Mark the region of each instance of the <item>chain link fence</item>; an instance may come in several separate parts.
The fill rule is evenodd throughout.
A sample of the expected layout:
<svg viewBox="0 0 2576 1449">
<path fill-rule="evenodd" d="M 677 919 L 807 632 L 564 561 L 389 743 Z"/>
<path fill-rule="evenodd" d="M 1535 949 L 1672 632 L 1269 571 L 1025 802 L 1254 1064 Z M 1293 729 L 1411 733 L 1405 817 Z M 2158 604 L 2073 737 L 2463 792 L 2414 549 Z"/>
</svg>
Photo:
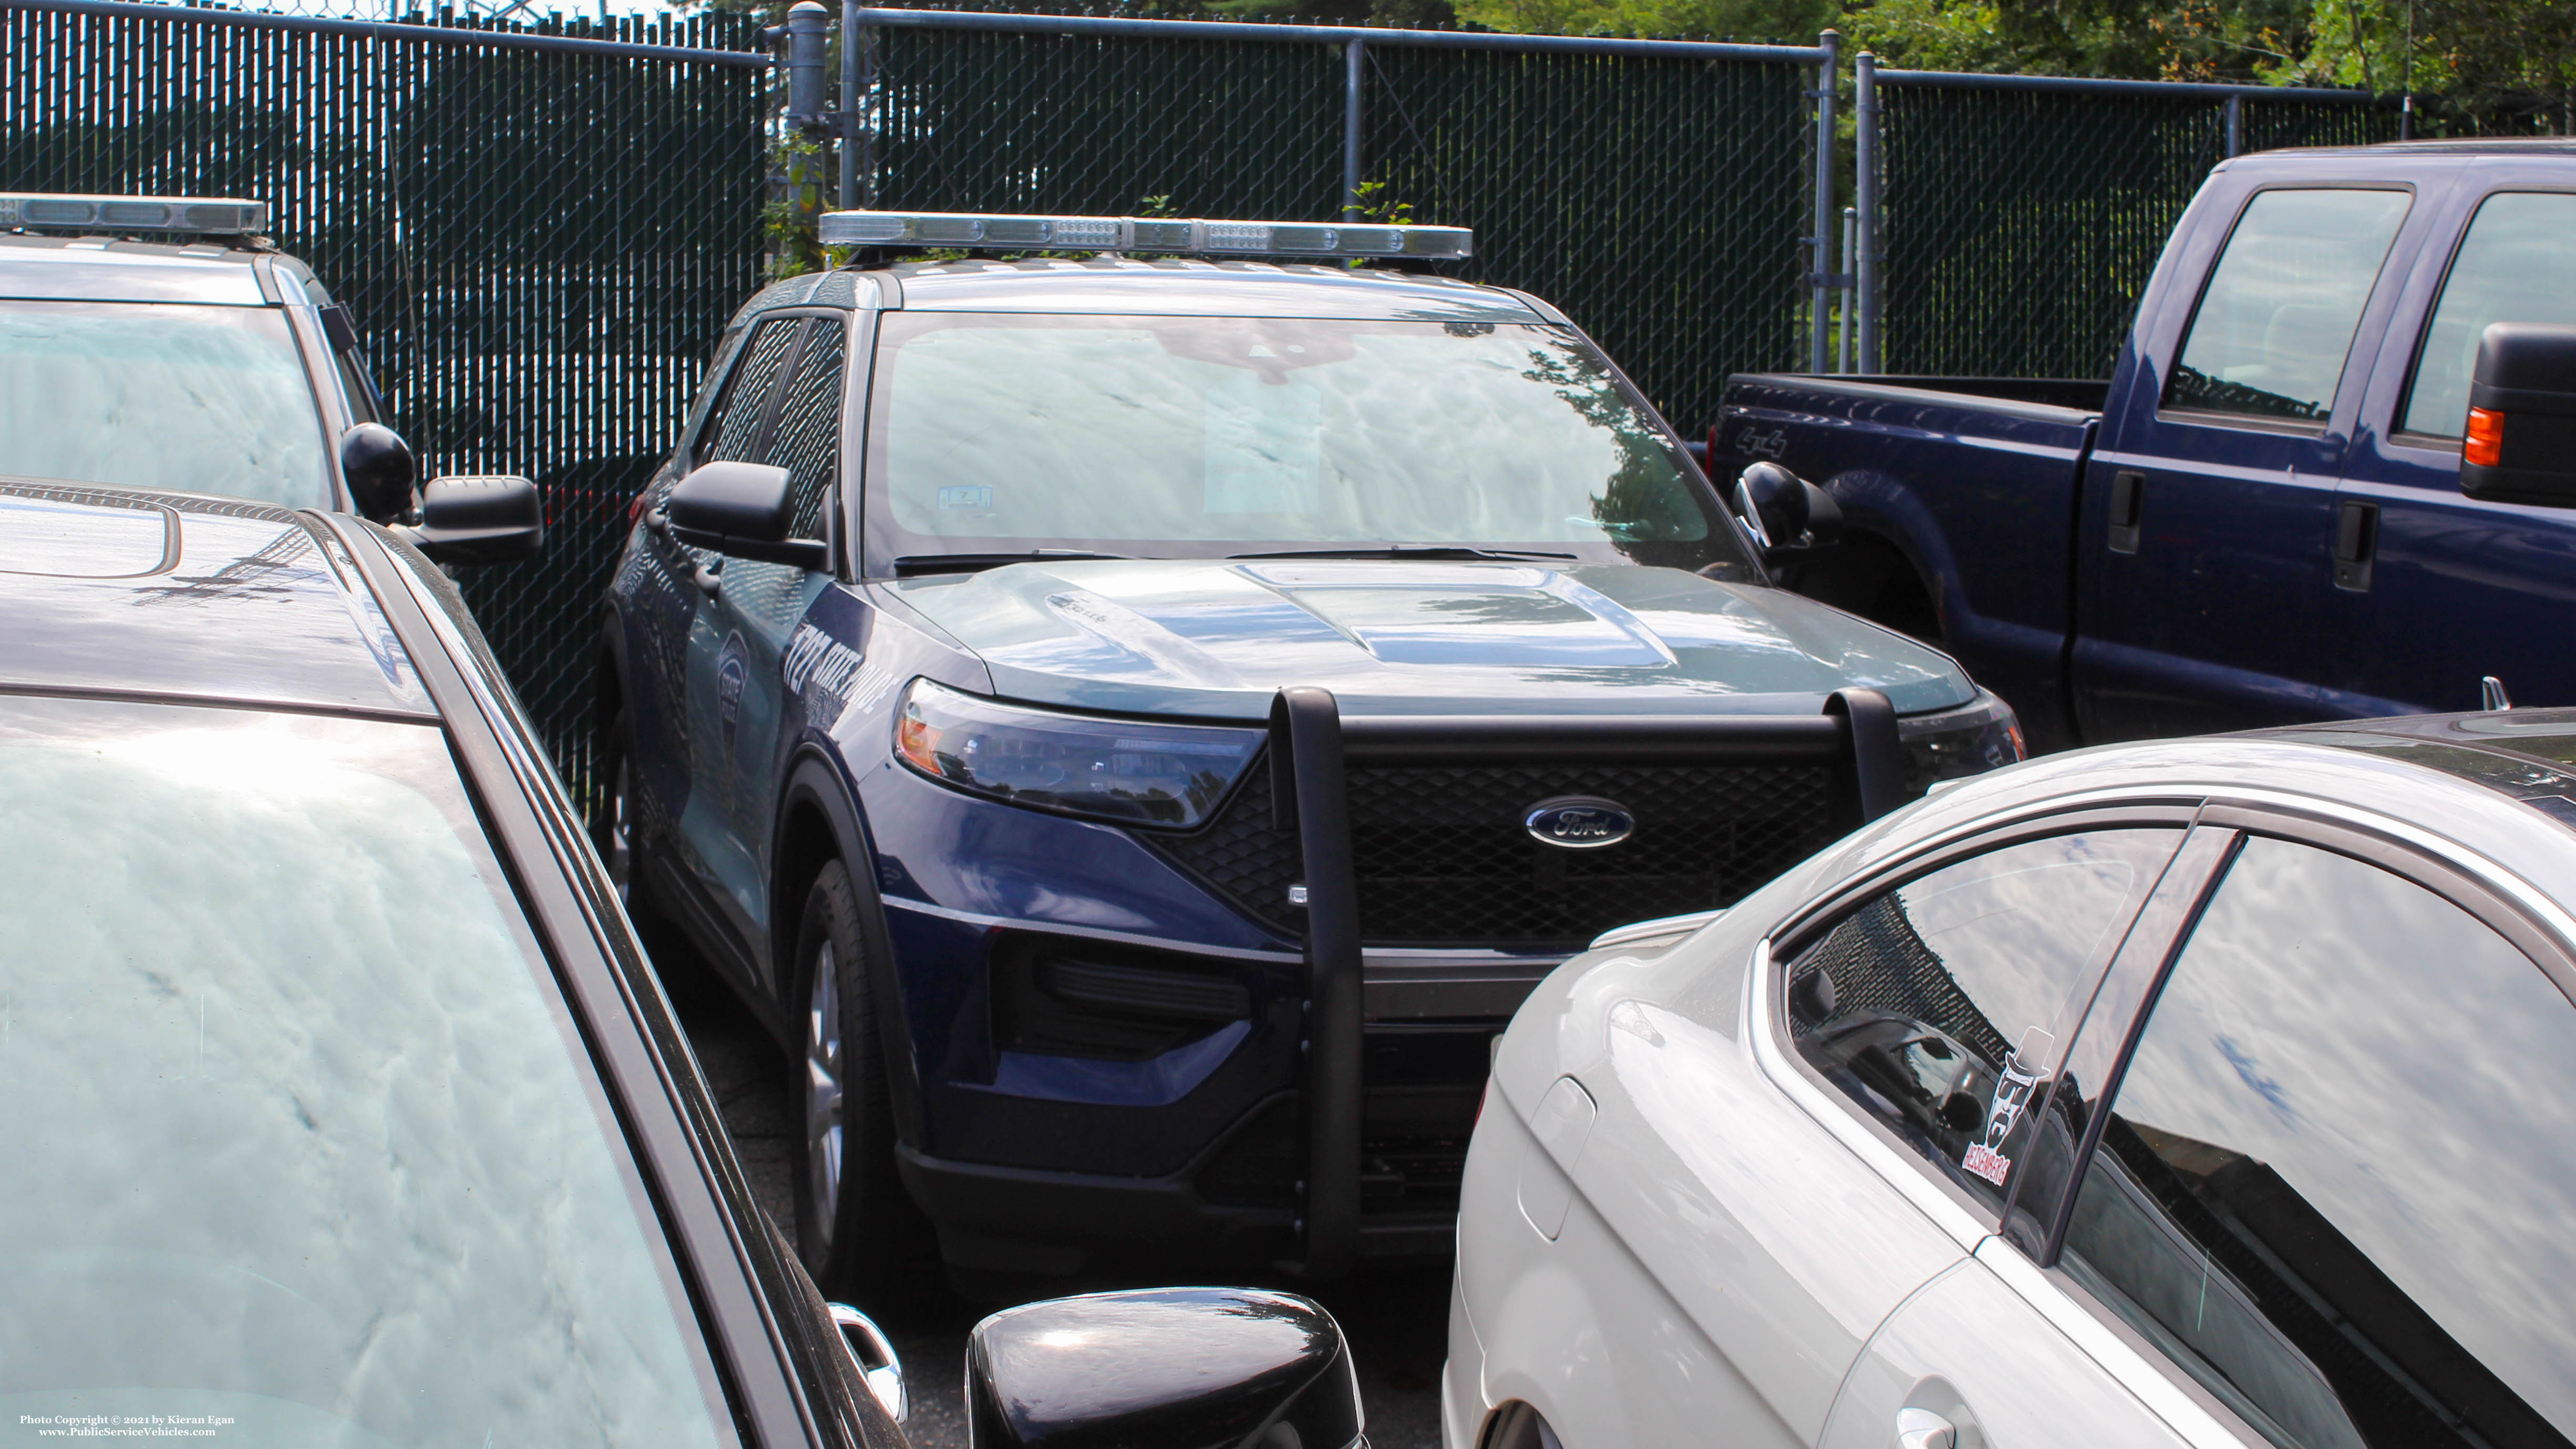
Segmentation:
<svg viewBox="0 0 2576 1449">
<path fill-rule="evenodd" d="M 1440 33 L 1370 31 L 1362 49 L 1362 176 L 1381 185 L 1375 204 L 1409 204 L 1417 222 L 1473 227 L 1479 255 L 1438 271 L 1535 291 L 1587 328 L 1686 433 L 1712 420 L 1729 371 L 1797 366 L 1804 352 L 1803 223 L 1808 212 L 1814 51 L 1630 43 L 1623 51 L 1449 47 Z M 1005 17 L 985 16 L 996 28 L 879 27 L 873 31 L 873 172 L 868 191 L 893 209 L 1134 214 L 1157 202 L 1184 216 L 1330 221 L 1343 213 L 1349 29 L 1226 26 L 1124 22 L 1134 30 L 1004 29 Z"/>
<path fill-rule="evenodd" d="M 139 4 L 2 4 L 0 189 L 234 195 L 271 202 L 279 247 L 305 260 L 355 313 L 393 418 L 431 473 L 511 472 L 535 478 L 548 501 L 549 547 L 542 561 L 460 572 L 479 618 L 576 792 L 588 787 L 591 676 L 598 602 L 627 524 L 626 507 L 674 436 L 723 320 L 759 284 L 766 55 L 733 53 L 758 44 L 755 29 L 734 17 L 501 27 L 440 15 L 423 27 L 353 24 Z"/>
<path fill-rule="evenodd" d="M 1884 372 L 1915 375 L 2107 378 L 2167 235 L 2213 166 L 2232 154 L 2285 147 L 2359 144 L 2397 139 L 2401 119 L 2395 100 L 2198 86 L 1880 73 L 1883 202 L 1879 232 L 1885 279 L 1881 322 Z"/>
</svg>

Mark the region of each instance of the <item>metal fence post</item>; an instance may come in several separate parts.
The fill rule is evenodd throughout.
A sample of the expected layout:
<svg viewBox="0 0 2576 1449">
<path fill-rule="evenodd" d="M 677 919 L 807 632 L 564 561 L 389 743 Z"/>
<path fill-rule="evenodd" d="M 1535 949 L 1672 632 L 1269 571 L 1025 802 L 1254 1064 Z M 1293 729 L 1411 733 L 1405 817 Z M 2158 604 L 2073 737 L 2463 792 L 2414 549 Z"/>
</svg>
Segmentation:
<svg viewBox="0 0 2576 1449">
<path fill-rule="evenodd" d="M 2226 98 L 2224 115 L 2225 123 L 2225 155 L 2230 158 L 2240 155 L 2242 150 L 2242 117 L 2241 96 L 2232 94 Z"/>
<path fill-rule="evenodd" d="M 1814 206 L 1810 244 L 1810 291 L 1811 297 L 1810 372 L 1825 373 L 1828 359 L 1831 256 L 1834 219 L 1834 160 L 1835 152 L 1834 107 L 1838 77 L 1839 32 L 1827 28 L 1818 38 L 1823 55 L 1819 68 L 1815 113 L 1815 157 Z"/>
<path fill-rule="evenodd" d="M 1345 45 L 1346 83 L 1343 156 L 1343 196 L 1342 218 L 1346 223 L 1360 220 L 1359 191 L 1362 175 L 1363 90 L 1365 54 L 1365 40 L 1353 37 Z"/>
<path fill-rule="evenodd" d="M 865 32 L 856 22 L 861 0 L 842 0 L 840 26 L 842 49 L 839 132 L 840 142 L 839 165 L 835 201 L 839 208 L 865 205 L 859 198 L 859 152 L 862 145 L 861 114 L 863 94 L 861 56 L 865 46 Z"/>
<path fill-rule="evenodd" d="M 1855 195 L 1857 222 L 1851 262 L 1857 318 L 1856 367 L 1863 374 L 1883 372 L 1880 348 L 1881 216 L 1877 63 L 1874 54 L 1864 51 L 1855 58 L 1856 174 Z"/>
<path fill-rule="evenodd" d="M 828 47 L 829 11 L 815 0 L 801 0 L 787 14 L 787 72 L 788 89 L 786 119 L 791 125 L 808 132 L 821 124 L 826 107 L 826 59 Z"/>
</svg>

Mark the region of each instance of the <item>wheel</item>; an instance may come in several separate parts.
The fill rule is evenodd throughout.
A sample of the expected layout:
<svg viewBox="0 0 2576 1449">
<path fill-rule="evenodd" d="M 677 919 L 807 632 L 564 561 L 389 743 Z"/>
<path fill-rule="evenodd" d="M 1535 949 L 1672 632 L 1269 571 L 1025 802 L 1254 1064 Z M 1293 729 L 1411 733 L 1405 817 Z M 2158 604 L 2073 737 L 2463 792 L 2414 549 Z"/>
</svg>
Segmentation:
<svg viewBox="0 0 2576 1449">
<path fill-rule="evenodd" d="M 825 1295 L 893 1319 L 916 1316 L 936 1306 L 945 1280 L 935 1232 L 898 1180 L 891 1103 L 857 894 L 842 862 L 828 863 L 809 892 L 801 918 L 796 959 L 805 1002 L 793 1103 L 801 1129 L 794 1141 L 798 1247 L 804 1266 Z"/>
</svg>

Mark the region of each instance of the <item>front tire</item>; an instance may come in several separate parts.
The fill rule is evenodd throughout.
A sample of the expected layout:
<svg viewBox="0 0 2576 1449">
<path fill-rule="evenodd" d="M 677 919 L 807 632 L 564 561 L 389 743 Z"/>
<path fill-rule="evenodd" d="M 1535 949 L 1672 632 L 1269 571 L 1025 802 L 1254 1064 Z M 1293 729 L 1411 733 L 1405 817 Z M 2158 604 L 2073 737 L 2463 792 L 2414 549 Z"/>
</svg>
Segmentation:
<svg viewBox="0 0 2576 1449">
<path fill-rule="evenodd" d="M 793 1105 L 800 1130 L 793 1141 L 797 1243 L 804 1266 L 825 1295 L 893 1319 L 915 1316 L 935 1306 L 944 1277 L 934 1229 L 899 1181 L 894 1154 L 896 1140 L 876 1003 L 856 891 L 842 862 L 828 862 L 807 895 L 798 936 L 796 979 L 803 991 Z"/>
</svg>

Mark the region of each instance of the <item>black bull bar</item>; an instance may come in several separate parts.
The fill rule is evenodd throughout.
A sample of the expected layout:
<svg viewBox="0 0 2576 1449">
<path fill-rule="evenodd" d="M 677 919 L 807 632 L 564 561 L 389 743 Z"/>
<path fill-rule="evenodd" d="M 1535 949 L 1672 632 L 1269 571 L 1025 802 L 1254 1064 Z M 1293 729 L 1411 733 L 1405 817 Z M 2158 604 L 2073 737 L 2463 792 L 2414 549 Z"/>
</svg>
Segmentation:
<svg viewBox="0 0 2576 1449">
<path fill-rule="evenodd" d="M 1814 715 L 1342 717 L 1333 694 L 1317 687 L 1287 687 L 1274 698 L 1268 751 L 1276 812 L 1297 822 L 1305 881 L 1304 1018 L 1306 1156 L 1297 1226 L 1303 1274 L 1330 1279 L 1347 1273 L 1357 1259 L 1361 1225 L 1363 962 L 1345 775 L 1347 764 L 1514 763 L 1576 758 L 1600 762 L 1827 766 L 1836 778 L 1836 812 L 1855 828 L 1903 804 L 1904 765 L 1893 708 L 1882 693 L 1864 688 L 1839 691 Z"/>
</svg>

